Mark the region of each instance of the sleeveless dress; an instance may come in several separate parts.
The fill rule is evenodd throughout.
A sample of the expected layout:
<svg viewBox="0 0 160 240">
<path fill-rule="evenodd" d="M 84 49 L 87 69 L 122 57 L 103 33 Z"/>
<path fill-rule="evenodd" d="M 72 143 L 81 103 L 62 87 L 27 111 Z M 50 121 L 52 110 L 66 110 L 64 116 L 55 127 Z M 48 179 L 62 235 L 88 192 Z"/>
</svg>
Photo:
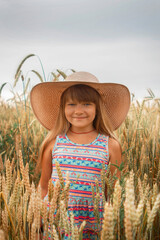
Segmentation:
<svg viewBox="0 0 160 240">
<path fill-rule="evenodd" d="M 51 177 L 54 184 L 58 178 L 57 171 L 55 165 L 55 161 L 59 162 L 63 177 L 65 182 L 67 172 L 69 172 L 69 178 L 71 182 L 70 187 L 69 194 L 68 211 L 72 211 L 74 215 L 75 222 L 78 228 L 85 219 L 86 223 L 83 233 L 83 240 L 92 239 L 97 239 L 97 232 L 101 231 L 101 227 L 103 218 L 103 204 L 102 195 L 101 176 L 102 164 L 105 163 L 105 168 L 106 170 L 109 163 L 108 141 L 109 137 L 101 134 L 98 134 L 97 138 L 89 144 L 77 144 L 73 142 L 65 135 L 61 136 L 57 136 L 55 144 L 52 153 L 52 173 Z M 92 197 L 92 189 L 91 184 L 93 184 L 96 193 L 96 188 L 95 179 L 98 179 L 100 198 L 99 206 L 100 216 L 100 224 L 98 227 L 94 214 L 94 205 Z M 70 238 L 66 236 L 65 239 L 70 239 Z"/>
</svg>

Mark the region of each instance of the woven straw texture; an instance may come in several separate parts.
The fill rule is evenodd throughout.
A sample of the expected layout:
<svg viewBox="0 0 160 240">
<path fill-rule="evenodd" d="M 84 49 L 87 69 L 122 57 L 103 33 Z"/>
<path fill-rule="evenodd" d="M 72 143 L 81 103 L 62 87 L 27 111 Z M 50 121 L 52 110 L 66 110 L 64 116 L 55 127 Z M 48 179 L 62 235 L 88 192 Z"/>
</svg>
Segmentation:
<svg viewBox="0 0 160 240">
<path fill-rule="evenodd" d="M 73 85 L 82 83 L 90 86 L 94 88 L 99 92 L 103 99 L 106 111 L 109 118 L 112 124 L 114 131 L 121 125 L 125 118 L 128 112 L 130 105 L 130 94 L 128 88 L 124 85 L 112 83 L 99 83 L 95 80 L 92 82 L 84 82 L 76 81 L 70 80 L 72 81 L 47 82 L 38 84 L 32 89 L 30 96 L 31 100 L 31 105 L 35 115 L 39 121 L 43 126 L 49 130 L 53 128 L 57 118 L 59 110 L 60 100 L 61 95 L 65 89 Z"/>
</svg>

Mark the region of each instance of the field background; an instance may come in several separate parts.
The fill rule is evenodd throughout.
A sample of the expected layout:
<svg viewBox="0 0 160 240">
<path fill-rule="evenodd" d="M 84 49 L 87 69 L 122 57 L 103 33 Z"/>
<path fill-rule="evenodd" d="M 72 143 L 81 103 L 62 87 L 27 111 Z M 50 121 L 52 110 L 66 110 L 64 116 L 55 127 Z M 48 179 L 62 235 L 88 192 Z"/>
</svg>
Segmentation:
<svg viewBox="0 0 160 240">
<path fill-rule="evenodd" d="M 18 80 L 22 82 L 23 95 L 19 95 L 13 92 L 14 98 L 8 102 L 0 101 L 0 202 L 1 206 L 0 211 L 0 239 L 36 239 L 36 231 L 38 230 L 38 237 L 40 237 L 39 231 L 40 227 L 40 216 L 44 217 L 44 228 L 47 229 L 49 224 L 53 225 L 47 234 L 51 234 L 53 239 L 64 239 L 60 229 L 65 229 L 65 233 L 71 234 L 73 240 L 82 239 L 83 224 L 79 230 L 75 227 L 73 216 L 67 217 L 67 199 L 69 187 L 69 178 L 65 188 L 58 164 L 56 169 L 59 173 L 59 181 L 56 187 L 49 183 L 50 204 L 52 211 L 47 211 L 46 203 L 41 201 L 40 190 L 36 188 L 38 183 L 40 174 L 36 173 L 35 170 L 37 163 L 39 147 L 47 132 L 38 122 L 35 118 L 32 112 L 27 91 L 29 80 L 25 78 L 21 70 L 22 66 L 26 59 L 24 59 L 18 68 L 16 73 L 14 86 Z M 105 205 L 103 228 L 97 239 L 160 239 L 160 133 L 160 99 L 156 99 L 153 92 L 149 90 L 148 97 L 139 102 L 134 99 L 131 104 L 129 113 L 125 121 L 122 125 L 116 132 L 122 146 L 123 154 L 123 162 L 119 168 L 121 172 L 121 180 L 116 182 L 115 188 L 112 186 L 116 176 L 111 176 L 108 170 L 107 174 L 102 173 L 102 182 L 107 184 L 109 197 L 108 201 Z M 99 196 L 98 187 L 93 192 L 93 200 L 96 204 L 94 209 L 98 225 L 98 202 Z M 65 78 L 65 73 L 58 70 L 52 74 L 52 81 L 56 81 L 60 78 Z M 35 72 L 40 81 L 44 81 L 42 76 Z M 55 209 L 57 209 L 56 216 L 52 215 Z M 3 91 L 4 83 L 0 90 Z"/>
</svg>

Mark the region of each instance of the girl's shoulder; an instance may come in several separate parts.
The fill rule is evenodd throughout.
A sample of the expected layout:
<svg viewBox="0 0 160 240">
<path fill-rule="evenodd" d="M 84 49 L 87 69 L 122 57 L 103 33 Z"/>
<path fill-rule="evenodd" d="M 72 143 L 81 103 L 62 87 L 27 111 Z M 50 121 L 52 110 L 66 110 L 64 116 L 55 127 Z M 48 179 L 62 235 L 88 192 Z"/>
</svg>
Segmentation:
<svg viewBox="0 0 160 240">
<path fill-rule="evenodd" d="M 54 147 L 56 142 L 56 138 L 55 138 L 51 140 L 48 144 L 45 150 L 46 151 L 52 153 L 52 151 Z"/>
<path fill-rule="evenodd" d="M 52 150 L 55 144 L 56 139 L 51 140 L 49 143 L 48 143 L 44 149 L 42 156 L 42 161 L 41 159 L 42 163 L 42 168 L 46 168 L 47 165 L 47 167 L 49 166 L 50 168 L 50 164 L 52 159 Z"/>
</svg>

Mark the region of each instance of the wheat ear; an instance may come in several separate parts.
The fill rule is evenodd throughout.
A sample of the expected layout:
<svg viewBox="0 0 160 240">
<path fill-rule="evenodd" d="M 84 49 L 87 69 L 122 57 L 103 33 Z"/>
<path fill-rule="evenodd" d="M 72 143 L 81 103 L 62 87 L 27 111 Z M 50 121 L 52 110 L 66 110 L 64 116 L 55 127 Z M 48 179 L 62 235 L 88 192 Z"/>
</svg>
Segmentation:
<svg viewBox="0 0 160 240">
<path fill-rule="evenodd" d="M 6 163 L 6 176 L 7 188 L 7 192 L 9 196 L 10 189 L 11 191 L 12 181 L 12 168 L 9 160 L 7 160 Z"/>
<path fill-rule="evenodd" d="M 103 240 L 110 240 L 114 239 L 113 232 L 113 209 L 112 205 L 107 202 L 105 203 L 104 216 L 104 217 L 102 229 L 101 238 Z"/>
<path fill-rule="evenodd" d="M 119 210 L 121 203 L 121 187 L 119 183 L 119 181 L 117 181 L 115 185 L 113 196 L 113 212 L 114 220 L 117 220 L 119 215 Z"/>
<path fill-rule="evenodd" d="M 52 226 L 53 228 L 52 232 L 53 230 L 53 234 L 54 240 L 59 240 L 59 238 L 56 230 L 55 225 Z"/>
<path fill-rule="evenodd" d="M 13 220 L 9 209 L 7 203 L 5 196 L 2 191 L 0 194 L 0 198 L 1 196 L 3 200 L 5 205 L 5 213 L 7 214 L 4 215 L 4 219 L 6 215 L 9 217 L 13 230 L 14 237 L 16 232 L 15 226 L 13 222 Z"/>
<path fill-rule="evenodd" d="M 154 205 L 151 211 L 149 217 L 148 215 L 147 224 L 147 229 L 151 230 L 153 223 L 155 217 L 160 207 L 160 194 L 158 194 L 155 201 Z"/>
<path fill-rule="evenodd" d="M 4 168 L 2 158 L 0 153 L 0 172 L 2 172 L 3 168 Z"/>
<path fill-rule="evenodd" d="M 130 218 L 130 206 L 128 202 L 129 201 L 125 201 L 124 205 L 125 211 L 124 218 L 125 234 L 127 240 L 133 240 L 132 227 L 131 221 Z"/>
<path fill-rule="evenodd" d="M 83 238 L 83 231 L 86 224 L 86 221 L 83 221 L 80 226 L 79 231 L 79 239 L 82 240 Z"/>
<path fill-rule="evenodd" d="M 61 183 L 63 189 L 64 187 L 64 181 L 60 167 L 59 162 L 55 161 L 55 164 L 57 171 L 60 183 Z"/>
<path fill-rule="evenodd" d="M 141 217 L 143 213 L 144 205 L 144 199 L 143 197 L 140 201 L 136 210 L 136 217 L 137 215 L 135 225 L 136 226 L 140 225 L 141 221 Z"/>
<path fill-rule="evenodd" d="M 52 179 L 50 179 L 48 183 L 48 199 L 50 203 L 52 198 L 53 197 L 54 191 L 54 185 L 52 181 Z"/>
<path fill-rule="evenodd" d="M 0 230 L 0 240 L 5 240 L 5 235 L 3 230 Z"/>
<path fill-rule="evenodd" d="M 60 204 L 60 212 L 61 218 L 65 231 L 65 233 L 69 234 L 70 232 L 70 226 L 68 220 L 67 212 L 64 201 L 61 201 Z"/>
<path fill-rule="evenodd" d="M 33 222 L 31 228 L 31 240 L 35 240 L 36 238 L 36 227 L 35 222 Z"/>
<path fill-rule="evenodd" d="M 72 211 L 70 214 L 71 231 L 72 240 L 76 240 L 75 237 L 75 224 L 74 215 Z"/>
</svg>

